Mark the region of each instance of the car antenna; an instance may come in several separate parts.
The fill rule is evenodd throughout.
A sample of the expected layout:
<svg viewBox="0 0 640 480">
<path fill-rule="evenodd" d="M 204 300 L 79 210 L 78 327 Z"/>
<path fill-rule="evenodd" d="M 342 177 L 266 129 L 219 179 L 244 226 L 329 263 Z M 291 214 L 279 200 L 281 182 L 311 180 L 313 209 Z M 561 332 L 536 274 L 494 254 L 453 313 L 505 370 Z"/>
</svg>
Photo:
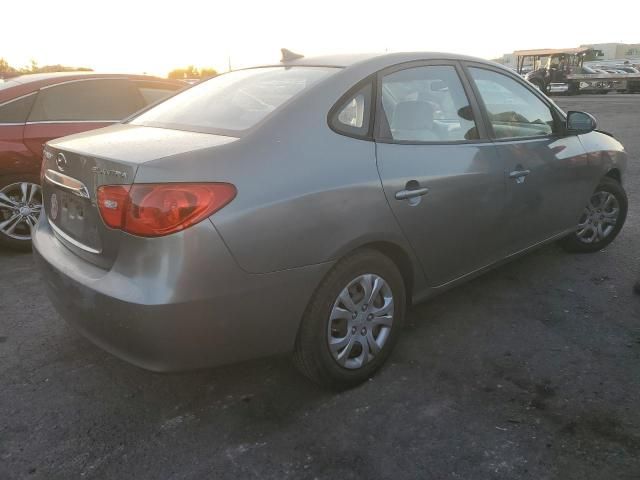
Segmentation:
<svg viewBox="0 0 640 480">
<path fill-rule="evenodd" d="M 281 48 L 282 57 L 280 61 L 283 63 L 296 60 L 304 57 L 304 55 L 297 53 L 291 51 L 285 48 Z"/>
</svg>

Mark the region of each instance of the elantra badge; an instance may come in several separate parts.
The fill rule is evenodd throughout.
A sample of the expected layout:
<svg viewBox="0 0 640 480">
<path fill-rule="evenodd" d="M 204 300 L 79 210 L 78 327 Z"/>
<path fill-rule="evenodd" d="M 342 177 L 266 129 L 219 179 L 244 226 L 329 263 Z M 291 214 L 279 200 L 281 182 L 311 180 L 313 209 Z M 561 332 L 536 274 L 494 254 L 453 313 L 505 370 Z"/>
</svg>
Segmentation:
<svg viewBox="0 0 640 480">
<path fill-rule="evenodd" d="M 95 166 L 93 168 L 92 166 L 92 171 L 96 174 L 107 176 L 113 176 L 121 178 L 125 178 L 127 177 L 127 173 L 122 171 L 111 169 L 106 169 Z"/>
</svg>

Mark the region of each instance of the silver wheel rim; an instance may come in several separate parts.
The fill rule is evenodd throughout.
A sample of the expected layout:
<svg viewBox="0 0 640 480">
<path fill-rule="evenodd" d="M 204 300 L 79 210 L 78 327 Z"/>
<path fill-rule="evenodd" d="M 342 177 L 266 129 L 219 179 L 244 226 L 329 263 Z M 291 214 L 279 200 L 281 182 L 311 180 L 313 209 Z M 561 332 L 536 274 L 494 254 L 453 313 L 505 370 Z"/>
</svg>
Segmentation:
<svg viewBox="0 0 640 480">
<path fill-rule="evenodd" d="M 327 334 L 328 346 L 332 356 L 339 365 L 348 369 L 356 369 L 361 368 L 373 360 L 380 352 L 389 338 L 394 318 L 394 298 L 390 287 L 383 278 L 375 274 L 364 274 L 352 280 L 340 293 L 333 305 L 329 318 Z"/>
<path fill-rule="evenodd" d="M 42 208 L 42 195 L 40 185 L 28 182 L 18 182 L 6 186 L 0 190 L 0 233 L 10 238 L 18 240 L 31 240 L 31 229 L 36 225 Z"/>
<path fill-rule="evenodd" d="M 605 191 L 599 191 L 594 194 L 585 208 L 579 222 L 576 233 L 579 240 L 584 243 L 590 244 L 599 242 L 610 236 L 615 229 L 620 212 L 619 202 L 612 193 Z"/>
</svg>

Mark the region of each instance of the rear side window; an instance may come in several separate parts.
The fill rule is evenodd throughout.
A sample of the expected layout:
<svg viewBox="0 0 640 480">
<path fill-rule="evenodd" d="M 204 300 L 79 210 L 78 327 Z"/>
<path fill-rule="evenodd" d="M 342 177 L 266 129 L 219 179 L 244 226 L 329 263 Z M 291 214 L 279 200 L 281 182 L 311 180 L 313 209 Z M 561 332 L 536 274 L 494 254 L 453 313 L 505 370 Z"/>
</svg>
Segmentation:
<svg viewBox="0 0 640 480">
<path fill-rule="evenodd" d="M 522 138 L 549 135 L 553 134 L 555 121 L 550 108 L 539 98 L 527 88 L 514 79 L 506 75 L 480 68 L 470 67 L 469 71 L 484 103 L 493 129 L 495 138 Z"/>
<path fill-rule="evenodd" d="M 251 128 L 288 101 L 327 77 L 338 69 L 321 67 L 269 67 L 240 70 L 221 75 L 196 85 L 141 114 L 132 120 L 132 124 L 214 133 L 233 134 Z"/>
<path fill-rule="evenodd" d="M 140 81 L 136 81 L 135 84 L 139 91 L 144 103 L 144 107 L 160 101 L 173 94 L 177 91 L 187 86 L 188 85 L 183 86 L 158 82 Z"/>
<path fill-rule="evenodd" d="M 454 66 L 421 66 L 397 71 L 384 76 L 382 82 L 383 125 L 386 131 L 381 135 L 397 141 L 422 142 L 452 142 L 478 139 L 478 133 L 470 104 L 456 70 Z"/>
<path fill-rule="evenodd" d="M 118 121 L 124 119 L 144 106 L 142 98 L 132 83 L 126 80 L 97 79 L 99 80 L 85 80 L 66 83 L 42 89 L 39 93 L 29 118 L 29 122 L 46 121 Z"/>
<path fill-rule="evenodd" d="M 33 93 L 18 99 L 10 101 L 0 106 L 0 124 L 5 123 L 25 123 L 36 97 L 36 93 Z"/>
<path fill-rule="evenodd" d="M 335 106 L 330 117 L 330 123 L 332 128 L 340 133 L 351 136 L 362 137 L 367 136 L 369 132 L 371 111 L 372 93 L 373 88 L 371 82 L 367 82 L 364 86 L 358 87 L 354 93 L 349 95 Z"/>
</svg>

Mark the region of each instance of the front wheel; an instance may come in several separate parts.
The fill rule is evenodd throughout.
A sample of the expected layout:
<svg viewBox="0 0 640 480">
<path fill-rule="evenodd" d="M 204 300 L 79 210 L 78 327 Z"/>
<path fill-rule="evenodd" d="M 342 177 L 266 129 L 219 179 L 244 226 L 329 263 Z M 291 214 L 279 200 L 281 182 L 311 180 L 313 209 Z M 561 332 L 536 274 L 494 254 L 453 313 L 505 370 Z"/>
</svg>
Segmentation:
<svg viewBox="0 0 640 480">
<path fill-rule="evenodd" d="M 619 233 L 626 219 L 628 205 L 627 194 L 618 181 L 605 176 L 601 181 L 583 211 L 575 231 L 560 241 L 561 247 L 570 252 L 589 253 L 601 250 L 613 241 Z"/>
<path fill-rule="evenodd" d="M 31 230 L 37 223 L 42 207 L 42 194 L 40 185 L 33 179 L 26 178 L 19 180 L 12 180 L 0 184 L 0 243 L 16 250 L 27 251 L 31 249 Z"/>
<path fill-rule="evenodd" d="M 395 264 L 387 257 L 376 251 L 367 249 L 356 252 L 340 261 L 318 287 L 303 318 L 296 342 L 294 357 L 295 364 L 302 373 L 320 385 L 336 389 L 342 389 L 354 386 L 368 379 L 382 366 L 392 349 L 403 323 L 406 306 L 406 296 L 403 278 Z"/>
</svg>

